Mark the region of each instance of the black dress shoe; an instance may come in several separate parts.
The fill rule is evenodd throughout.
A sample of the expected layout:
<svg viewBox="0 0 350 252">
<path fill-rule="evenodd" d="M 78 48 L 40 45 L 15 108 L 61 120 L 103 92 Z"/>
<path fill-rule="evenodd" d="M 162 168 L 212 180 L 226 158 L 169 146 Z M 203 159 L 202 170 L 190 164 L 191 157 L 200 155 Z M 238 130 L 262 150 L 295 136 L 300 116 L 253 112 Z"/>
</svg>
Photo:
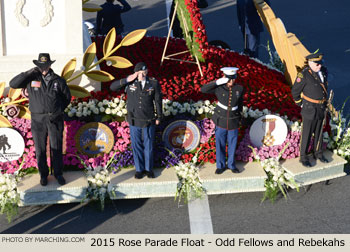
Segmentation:
<svg viewBox="0 0 350 252">
<path fill-rule="evenodd" d="M 57 182 L 61 185 L 65 185 L 66 183 L 66 182 L 63 176 L 61 175 L 60 175 L 56 177 Z"/>
<path fill-rule="evenodd" d="M 48 180 L 47 177 L 43 177 L 40 179 L 40 183 L 42 186 L 46 186 L 48 184 Z"/>
<path fill-rule="evenodd" d="M 215 172 L 215 174 L 222 174 L 225 170 L 225 168 L 219 169 L 218 167 Z"/>
<path fill-rule="evenodd" d="M 138 179 L 142 179 L 144 175 L 143 174 L 142 172 L 136 172 L 135 174 L 135 178 Z"/>
<path fill-rule="evenodd" d="M 144 172 L 148 178 L 155 178 L 155 176 L 153 172 L 154 171 L 147 171 L 145 170 Z"/>
<path fill-rule="evenodd" d="M 329 162 L 323 155 L 320 157 L 318 157 L 318 161 L 319 160 L 323 163 L 329 163 Z"/>
<path fill-rule="evenodd" d="M 305 161 L 301 161 L 302 165 L 306 167 L 312 167 L 311 163 L 307 160 Z"/>
<path fill-rule="evenodd" d="M 241 173 L 241 171 L 239 169 L 235 168 L 236 169 L 231 169 L 232 173 Z"/>
</svg>

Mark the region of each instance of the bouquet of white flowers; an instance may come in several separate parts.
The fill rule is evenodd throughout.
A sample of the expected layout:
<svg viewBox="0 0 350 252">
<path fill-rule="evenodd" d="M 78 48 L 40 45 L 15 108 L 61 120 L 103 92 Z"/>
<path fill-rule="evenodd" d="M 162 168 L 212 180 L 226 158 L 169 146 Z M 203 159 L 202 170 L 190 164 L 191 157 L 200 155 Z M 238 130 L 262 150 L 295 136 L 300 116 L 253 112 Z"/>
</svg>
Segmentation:
<svg viewBox="0 0 350 252">
<path fill-rule="evenodd" d="M 104 209 L 106 196 L 107 197 L 110 193 L 115 194 L 110 183 L 110 175 L 108 169 L 109 165 L 114 161 L 115 153 L 105 166 L 98 166 L 94 168 L 88 165 L 86 165 L 84 161 L 77 155 L 81 162 L 84 166 L 86 170 L 86 175 L 88 183 L 87 193 L 86 194 L 82 201 L 83 203 L 86 199 L 95 200 L 100 200 L 100 205 L 102 212 Z"/>
<path fill-rule="evenodd" d="M 179 181 L 177 184 L 177 190 L 175 196 L 175 201 L 178 197 L 178 201 L 179 203 L 183 197 L 185 202 L 185 203 L 194 198 L 201 198 L 205 193 L 205 189 L 202 184 L 202 182 L 199 176 L 199 168 L 196 164 L 197 162 L 197 158 L 200 148 L 191 161 L 192 162 L 184 163 L 182 161 L 177 165 L 174 168 Z"/>
<path fill-rule="evenodd" d="M 295 188 L 299 193 L 299 185 L 295 181 L 292 176 L 292 175 L 287 172 L 280 163 L 279 160 L 285 150 L 288 146 L 288 143 L 282 150 L 277 158 L 271 158 L 261 161 L 260 158 L 255 151 L 251 146 L 249 146 L 253 151 L 255 158 L 260 161 L 260 163 L 266 173 L 268 178 L 265 181 L 265 186 L 266 190 L 263 197 L 262 201 L 269 198 L 271 202 L 274 202 L 280 191 L 287 200 L 287 188 Z"/>
<path fill-rule="evenodd" d="M 8 221 L 9 222 L 11 222 L 12 218 L 18 213 L 18 205 L 20 201 L 20 196 L 17 190 L 17 186 L 19 181 L 20 181 L 21 176 L 19 174 L 23 164 L 23 162 L 22 162 L 20 167 L 15 173 L 11 174 L 3 173 L 5 174 L 3 174 L 0 169 L 0 214 L 2 214 L 6 213 Z"/>
<path fill-rule="evenodd" d="M 343 112 L 345 105 L 346 101 L 350 98 L 347 98 L 338 114 L 338 117 L 332 117 L 330 120 L 331 134 L 329 137 L 328 135 L 324 136 L 324 140 L 328 140 L 328 145 L 327 147 L 334 150 L 334 153 L 339 155 L 343 157 L 348 161 L 350 160 L 350 122 L 346 123 L 347 119 L 343 117 Z"/>
</svg>

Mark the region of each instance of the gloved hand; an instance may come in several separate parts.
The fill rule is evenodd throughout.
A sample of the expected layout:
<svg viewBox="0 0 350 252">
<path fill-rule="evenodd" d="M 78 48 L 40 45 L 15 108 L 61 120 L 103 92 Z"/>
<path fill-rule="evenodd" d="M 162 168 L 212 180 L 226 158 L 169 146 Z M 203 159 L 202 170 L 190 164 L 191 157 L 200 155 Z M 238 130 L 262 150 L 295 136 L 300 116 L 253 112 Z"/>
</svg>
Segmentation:
<svg viewBox="0 0 350 252">
<path fill-rule="evenodd" d="M 27 71 L 26 72 L 27 76 L 35 77 L 40 73 L 41 73 L 38 67 L 35 67 Z"/>
<path fill-rule="evenodd" d="M 229 78 L 223 77 L 221 78 L 216 81 L 216 85 L 219 85 L 217 86 L 225 84 L 230 80 L 228 79 Z"/>
</svg>

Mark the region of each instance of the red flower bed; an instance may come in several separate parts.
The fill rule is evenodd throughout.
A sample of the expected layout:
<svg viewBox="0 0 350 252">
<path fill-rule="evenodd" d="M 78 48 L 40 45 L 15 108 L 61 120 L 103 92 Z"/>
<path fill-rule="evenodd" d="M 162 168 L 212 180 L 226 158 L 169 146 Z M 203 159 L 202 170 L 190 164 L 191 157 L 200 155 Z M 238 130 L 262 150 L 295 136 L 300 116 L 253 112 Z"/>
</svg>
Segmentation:
<svg viewBox="0 0 350 252">
<path fill-rule="evenodd" d="M 284 76 L 279 72 L 262 65 L 246 56 L 230 51 L 210 46 L 206 50 L 207 58 L 206 62 L 201 64 L 203 73 L 203 77 L 201 77 L 197 65 L 181 62 L 165 60 L 161 67 L 160 64 L 162 54 L 166 38 L 152 37 L 145 37 L 138 43 L 132 46 L 127 47 L 123 47 L 116 52 L 117 55 L 127 58 L 134 64 L 143 60 L 148 65 L 149 71 L 149 76 L 155 77 L 160 82 L 164 98 L 181 102 L 191 100 L 209 99 L 214 100 L 214 96 L 207 95 L 200 92 L 200 87 L 205 84 L 222 77 L 221 67 L 228 66 L 235 66 L 240 68 L 237 81 L 246 88 L 246 92 L 244 102 L 246 106 L 261 110 L 265 108 L 282 115 L 286 115 L 291 119 L 300 117 L 300 108 L 294 104 L 291 94 L 291 88 L 286 82 Z M 100 68 L 111 73 L 117 79 L 123 78 L 132 73 L 134 68 L 118 69 L 102 64 Z M 185 41 L 181 39 L 170 39 L 167 54 L 175 53 L 186 49 Z M 99 37 L 93 38 L 97 46 L 97 56 L 101 58 L 104 37 Z M 178 58 L 185 60 L 192 60 L 191 55 L 183 55 Z M 103 90 L 109 90 L 109 83 L 103 83 Z M 122 41 L 119 36 L 116 43 Z M 99 92 L 96 95 L 103 97 Z M 105 91 L 106 95 L 110 91 Z"/>
</svg>

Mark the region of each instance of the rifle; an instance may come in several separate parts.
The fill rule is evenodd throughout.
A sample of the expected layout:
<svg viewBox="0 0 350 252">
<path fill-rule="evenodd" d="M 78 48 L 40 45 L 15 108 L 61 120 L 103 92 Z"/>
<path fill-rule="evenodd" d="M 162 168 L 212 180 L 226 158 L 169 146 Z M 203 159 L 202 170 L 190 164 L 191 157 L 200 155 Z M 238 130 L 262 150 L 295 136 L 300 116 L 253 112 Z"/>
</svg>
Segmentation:
<svg viewBox="0 0 350 252">
<path fill-rule="evenodd" d="M 331 90 L 329 96 L 325 110 L 324 114 L 324 118 L 322 122 L 320 133 L 318 138 L 317 141 L 316 151 L 319 151 L 320 147 L 321 140 L 323 137 L 323 129 L 326 121 L 327 115 L 329 111 L 332 113 L 333 113 L 333 109 L 336 113 L 337 112 L 332 105 L 332 102 L 334 94 L 333 90 Z"/>
</svg>

